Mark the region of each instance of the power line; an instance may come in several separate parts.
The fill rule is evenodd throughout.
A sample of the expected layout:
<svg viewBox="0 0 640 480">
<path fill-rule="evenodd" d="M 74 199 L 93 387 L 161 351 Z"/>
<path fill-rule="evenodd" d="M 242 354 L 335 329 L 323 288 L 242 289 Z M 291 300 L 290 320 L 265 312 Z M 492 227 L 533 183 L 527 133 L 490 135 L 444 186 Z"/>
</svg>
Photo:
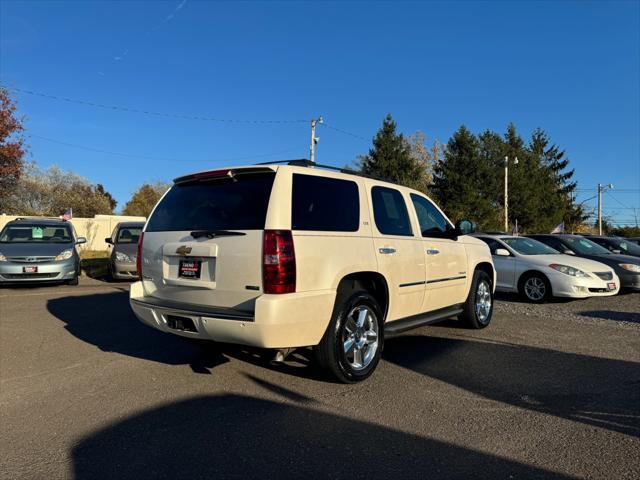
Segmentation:
<svg viewBox="0 0 640 480">
<path fill-rule="evenodd" d="M 15 87 L 9 87 L 10 90 L 29 95 L 59 101 L 88 106 L 109 110 L 141 114 L 160 117 L 184 119 L 188 120 L 207 121 L 225 123 L 248 124 L 289 124 L 308 123 L 308 120 L 301 119 L 281 120 L 257 119 L 259 120 L 239 119 L 226 119 L 210 116 L 192 115 L 155 111 L 123 106 L 105 104 L 97 102 L 56 95 Z M 367 138 L 340 128 L 324 123 L 325 127 L 351 137 L 367 142 L 370 142 Z"/>
<path fill-rule="evenodd" d="M 64 102 L 85 105 L 110 110 L 142 114 L 154 116 L 192 120 L 228 123 L 255 124 L 286 124 L 307 123 L 308 120 L 297 119 L 295 120 L 258 120 L 236 119 L 226 119 L 208 116 L 192 115 L 153 111 L 121 106 L 104 104 L 96 102 L 82 100 L 66 97 L 48 94 L 40 92 L 13 87 L 8 87 L 12 90 L 26 94 Z"/>
<path fill-rule="evenodd" d="M 261 158 L 299 150 L 299 148 L 291 148 L 275 152 L 251 155 L 247 155 L 236 157 L 231 157 L 215 160 L 208 159 L 196 160 L 188 160 L 175 158 L 159 157 L 126 153 L 110 151 L 63 141 L 34 134 L 30 134 L 30 136 L 36 138 L 50 142 L 74 148 L 111 155 L 132 158 L 140 158 L 144 159 L 166 161 L 184 163 L 202 162 L 215 163 L 256 158 Z"/>
<path fill-rule="evenodd" d="M 634 207 L 629 207 L 629 206 L 623 203 L 616 198 L 609 192 L 607 192 L 607 195 L 623 207 L 626 208 L 631 209 Z"/>
<path fill-rule="evenodd" d="M 364 137 L 347 131 L 327 124 L 328 123 L 326 123 L 321 124 L 325 127 L 330 129 L 344 134 L 364 141 L 369 143 L 369 140 Z"/>
</svg>

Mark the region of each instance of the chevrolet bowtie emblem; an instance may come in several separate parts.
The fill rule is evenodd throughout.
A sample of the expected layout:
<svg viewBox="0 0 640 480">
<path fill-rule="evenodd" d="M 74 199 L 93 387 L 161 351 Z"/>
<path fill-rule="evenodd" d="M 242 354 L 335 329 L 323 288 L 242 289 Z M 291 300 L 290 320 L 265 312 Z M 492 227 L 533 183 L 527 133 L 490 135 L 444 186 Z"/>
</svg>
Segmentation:
<svg viewBox="0 0 640 480">
<path fill-rule="evenodd" d="M 191 247 L 186 246 L 182 245 L 184 246 L 181 246 L 176 249 L 176 253 L 180 255 L 187 255 L 191 253 L 192 249 Z"/>
</svg>

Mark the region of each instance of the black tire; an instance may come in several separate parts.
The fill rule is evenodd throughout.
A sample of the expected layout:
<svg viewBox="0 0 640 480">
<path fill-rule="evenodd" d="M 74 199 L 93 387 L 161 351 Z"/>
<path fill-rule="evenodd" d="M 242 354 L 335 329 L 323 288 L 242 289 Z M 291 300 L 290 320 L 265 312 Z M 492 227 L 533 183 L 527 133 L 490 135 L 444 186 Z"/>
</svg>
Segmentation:
<svg viewBox="0 0 640 480">
<path fill-rule="evenodd" d="M 331 320 L 321 341 L 314 349 L 316 360 L 321 367 L 332 374 L 337 380 L 343 383 L 354 383 L 365 380 L 371 375 L 379 363 L 384 343 L 384 319 L 379 305 L 375 298 L 366 291 L 358 291 L 338 296 Z M 359 327 L 354 315 L 365 310 L 364 324 Z M 345 352 L 345 344 L 350 337 L 353 341 L 353 349 L 348 350 L 353 353 L 353 359 L 348 358 L 352 355 Z M 371 332 L 377 327 L 377 334 L 375 342 L 375 350 L 370 350 L 374 341 Z M 369 344 L 365 343 L 361 350 L 357 348 L 358 344 L 369 341 L 373 342 Z M 363 363 L 359 369 L 354 367 L 356 363 Z M 354 326 L 358 330 L 350 333 Z M 367 358 L 368 352 L 372 352 L 371 357 Z M 358 362 L 356 355 L 363 361 Z M 365 335 L 366 328 L 369 335 Z"/>
<path fill-rule="evenodd" d="M 490 324 L 493 312 L 494 304 L 494 298 L 492 280 L 490 276 L 485 272 L 480 270 L 476 270 L 473 275 L 470 291 L 464 305 L 463 313 L 458 317 L 468 328 L 477 329 L 482 329 L 486 327 Z M 484 298 L 484 307 L 478 307 L 478 305 Z M 487 301 L 491 302 L 487 307 L 486 303 Z"/>
<path fill-rule="evenodd" d="M 552 288 L 550 282 L 544 274 L 534 272 L 523 275 L 519 282 L 519 292 L 522 297 L 529 302 L 534 303 L 543 303 L 549 300 L 552 295 Z"/>
</svg>

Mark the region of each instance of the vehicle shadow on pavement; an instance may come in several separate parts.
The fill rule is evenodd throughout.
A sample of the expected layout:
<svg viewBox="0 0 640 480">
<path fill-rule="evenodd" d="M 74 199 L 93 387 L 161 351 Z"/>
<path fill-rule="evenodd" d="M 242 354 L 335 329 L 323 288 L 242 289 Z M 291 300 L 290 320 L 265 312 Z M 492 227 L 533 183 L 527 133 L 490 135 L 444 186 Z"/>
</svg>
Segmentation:
<svg viewBox="0 0 640 480">
<path fill-rule="evenodd" d="M 74 446 L 71 453 L 75 479 L 112 478 L 319 478 L 474 478 L 490 476 L 494 478 L 567 478 L 556 473 L 462 447 L 372 424 L 326 413 L 293 404 L 280 403 L 241 395 L 200 396 L 167 404 L 135 415 L 86 437 Z"/>
<path fill-rule="evenodd" d="M 144 325 L 134 315 L 129 305 L 128 291 L 55 298 L 48 301 L 47 306 L 49 312 L 64 323 L 66 330 L 79 339 L 96 346 L 102 351 L 111 352 L 173 365 L 190 365 L 194 372 L 208 374 L 213 367 L 228 362 L 228 359 L 216 351 L 173 335 L 162 333 Z"/>
<path fill-rule="evenodd" d="M 592 311 L 583 311 L 579 314 L 588 317 L 608 320 L 621 321 L 633 323 L 640 323 L 640 313 L 628 312 L 615 311 L 607 310 L 594 310 Z"/>
<path fill-rule="evenodd" d="M 556 351 L 528 346 L 414 335 L 407 335 L 387 340 L 383 357 L 386 361 L 442 381 L 481 396 L 518 407 L 559 417 L 638 437 L 640 436 L 640 370 L 635 362 L 608 359 Z"/>
</svg>

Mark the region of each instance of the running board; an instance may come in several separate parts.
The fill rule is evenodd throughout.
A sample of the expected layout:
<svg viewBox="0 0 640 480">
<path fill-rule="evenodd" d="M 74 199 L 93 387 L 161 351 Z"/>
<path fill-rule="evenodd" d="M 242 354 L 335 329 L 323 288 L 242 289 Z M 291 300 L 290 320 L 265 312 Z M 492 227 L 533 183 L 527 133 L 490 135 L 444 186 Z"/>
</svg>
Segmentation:
<svg viewBox="0 0 640 480">
<path fill-rule="evenodd" d="M 385 324 L 385 336 L 391 336 L 397 334 L 416 328 L 426 325 L 439 322 L 454 316 L 458 315 L 463 312 L 463 305 L 457 305 L 444 308 L 438 310 L 396 320 Z"/>
</svg>

